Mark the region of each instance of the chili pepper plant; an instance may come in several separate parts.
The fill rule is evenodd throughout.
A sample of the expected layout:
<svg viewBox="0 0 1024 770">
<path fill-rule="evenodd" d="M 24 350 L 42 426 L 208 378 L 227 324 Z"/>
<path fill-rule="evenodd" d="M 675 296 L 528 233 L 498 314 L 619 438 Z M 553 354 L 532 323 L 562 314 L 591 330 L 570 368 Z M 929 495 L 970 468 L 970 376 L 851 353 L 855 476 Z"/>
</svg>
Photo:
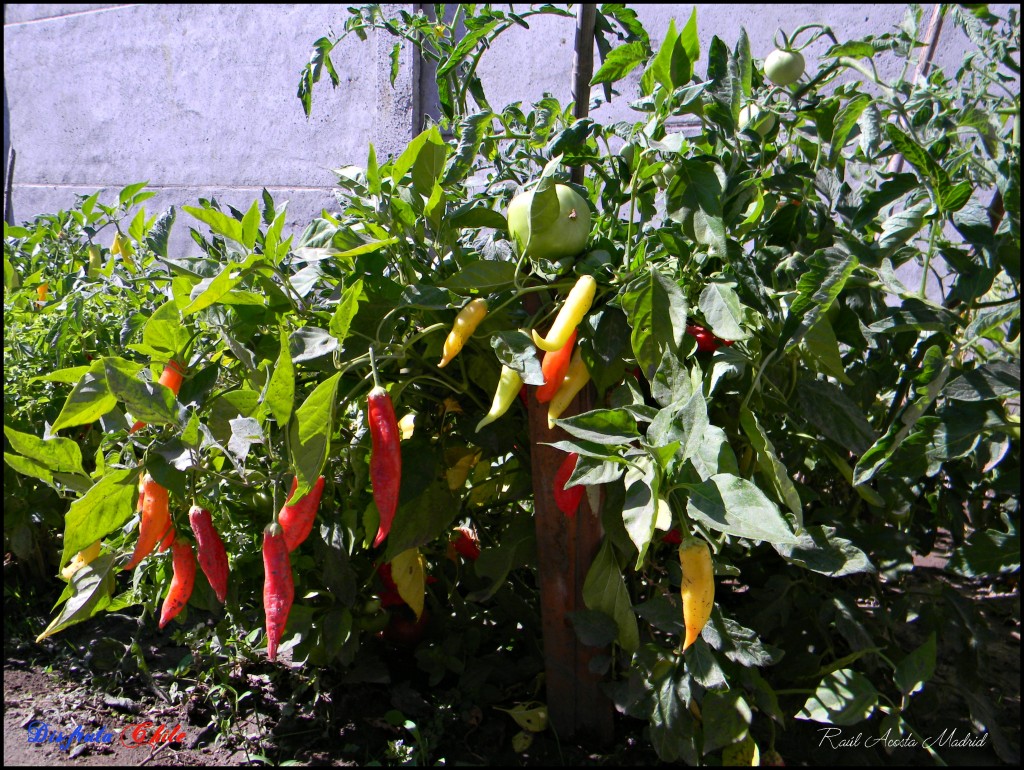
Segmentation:
<svg viewBox="0 0 1024 770">
<path fill-rule="evenodd" d="M 799 28 L 778 41 L 790 59 L 813 44 L 823 54 L 767 79 L 764 50 L 699 32 L 696 14 L 654 40 L 627 5 L 599 7 L 594 97 L 629 100 L 633 120 L 604 124 L 551 97 L 498 109 L 487 100 L 477 64 L 495 40 L 538 14 L 572 16 L 555 5 L 515 13 L 461 4 L 445 19 L 425 11 L 385 17 L 379 5 L 349 9 L 343 33 L 318 40 L 298 93 L 308 114 L 325 72 L 339 87 L 330 53 L 345 35 L 387 34 L 434 66 L 441 114 L 393 158 L 368 147 L 364 163 L 337 170 L 338 207 L 286 234 L 284 205 L 266 192 L 245 211 L 205 199 L 181 208 L 193 241 L 184 257 L 166 252 L 175 212 L 147 216 L 142 185 L 123 190 L 115 207 L 88 196 L 71 211 L 5 229 L 5 546 L 54 575 L 99 539 L 102 554 L 75 570 L 41 639 L 111 609 L 136 611 L 154 627 L 162 595 L 179 591 L 191 543 L 208 548 L 211 522 L 231 564 L 224 606 L 204 582 L 216 562 L 201 554 L 193 592 L 159 621 L 192 646 L 216 638 L 218 656 L 286 662 L 313 677 L 355 669 L 365 654 L 393 644 L 428 677 L 482 706 L 514 707 L 493 684 L 513 670 L 539 672 L 542 652 L 527 408 L 549 371 L 560 372 L 543 393 L 561 450 L 575 458 L 559 475 L 566 515 L 598 515 L 605 534 L 582 589 L 587 608 L 571 619 L 584 644 L 605 650 L 592 664 L 617 712 L 646 723 L 644 737 L 663 759 L 694 764 L 776 751 L 781 734 L 814 723 L 919 736 L 942 656 L 958 655 L 951 681 L 963 714 L 995 736 L 1004 728 L 989 697 L 985 615 L 915 568 L 914 556 L 945 548 L 949 574 L 998 584 L 1019 574 L 1019 21 L 976 6 L 947 7 L 946 23 L 966 32 L 976 49 L 957 69 L 913 78 L 923 19 L 915 6 L 898 29 L 854 40 L 819 24 Z M 121 570 L 139 543 L 137 488 L 145 473 L 168 494 L 175 557 L 152 550 L 149 531 L 133 572 Z M 7 505 L 11 488 L 46 491 L 47 513 L 32 523 L 23 504 Z M 293 544 L 276 513 L 318 498 Z M 573 414 L 571 394 L 590 388 L 595 408 Z M 533 706 L 517 712 L 526 733 L 545 726 Z M 186 514 L 194 505 L 211 514 L 194 533 Z M 109 259 L 99 271 L 87 254 L 96 242 Z M 159 379 L 172 360 L 181 364 L 173 386 Z M 511 229 L 510 201 L 526 192 Z M 523 702 L 552 696 L 522 687 Z M 116 228 L 118 254 L 105 250 Z"/>
</svg>

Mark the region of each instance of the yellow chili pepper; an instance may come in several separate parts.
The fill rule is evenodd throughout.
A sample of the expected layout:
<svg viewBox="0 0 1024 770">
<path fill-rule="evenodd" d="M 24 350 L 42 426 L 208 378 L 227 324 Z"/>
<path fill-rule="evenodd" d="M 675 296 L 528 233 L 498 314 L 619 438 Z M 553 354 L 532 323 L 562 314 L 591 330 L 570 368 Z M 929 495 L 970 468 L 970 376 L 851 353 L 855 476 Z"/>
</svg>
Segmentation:
<svg viewBox="0 0 1024 770">
<path fill-rule="evenodd" d="M 550 402 L 548 412 L 548 425 L 549 429 L 554 427 L 555 420 L 559 418 L 574 398 L 590 380 L 590 374 L 582 358 L 581 349 L 577 347 L 570 362 L 568 370 L 562 384 Z"/>
<path fill-rule="evenodd" d="M 101 248 L 97 245 L 93 244 L 88 247 L 88 262 L 87 275 L 91 278 L 98 276 L 103 266 Z"/>
<path fill-rule="evenodd" d="M 580 277 L 567 297 L 546 338 L 542 337 L 533 329 L 532 336 L 536 345 L 544 351 L 551 352 L 560 350 L 564 345 L 592 305 L 596 292 L 597 285 L 593 276 L 585 275 Z"/>
<path fill-rule="evenodd" d="M 468 303 L 460 312 L 456 318 L 453 327 L 444 344 L 443 356 L 438 366 L 443 369 L 461 350 L 465 343 L 485 317 L 488 311 L 487 301 L 483 299 L 475 299 Z"/>
<path fill-rule="evenodd" d="M 710 617 L 714 602 L 714 575 L 710 549 L 704 540 L 692 536 L 684 539 L 679 546 L 679 557 L 682 570 L 681 596 L 685 631 L 684 650 L 695 642 Z"/>
<path fill-rule="evenodd" d="M 64 569 L 62 570 L 61 575 L 65 580 L 69 580 L 81 569 L 93 561 L 99 556 L 101 549 L 101 542 L 98 540 L 91 545 L 77 553 Z"/>
<path fill-rule="evenodd" d="M 523 384 L 518 372 L 506 366 L 503 366 L 497 388 L 494 395 L 492 404 L 488 413 L 476 426 L 476 432 L 505 414 L 517 396 Z"/>
</svg>

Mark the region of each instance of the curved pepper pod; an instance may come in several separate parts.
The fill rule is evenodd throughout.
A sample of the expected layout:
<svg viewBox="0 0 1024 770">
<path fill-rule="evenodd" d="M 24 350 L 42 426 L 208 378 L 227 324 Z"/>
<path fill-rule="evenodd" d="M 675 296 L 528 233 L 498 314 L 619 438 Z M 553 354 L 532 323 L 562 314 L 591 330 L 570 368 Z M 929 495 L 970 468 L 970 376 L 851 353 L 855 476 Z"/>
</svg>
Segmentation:
<svg viewBox="0 0 1024 770">
<path fill-rule="evenodd" d="M 503 366 L 496 391 L 490 409 L 487 414 L 477 425 L 475 430 L 477 432 L 506 413 L 523 387 L 523 382 L 518 372 L 507 366 Z"/>
<path fill-rule="evenodd" d="M 556 505 L 563 514 L 570 518 L 575 516 L 581 503 L 586 490 L 583 485 L 576 485 L 566 488 L 566 484 L 575 469 L 578 459 L 578 453 L 569 453 L 556 472 L 553 488 L 553 494 Z"/>
<path fill-rule="evenodd" d="M 710 617 L 714 604 L 714 573 L 710 550 L 706 542 L 699 538 L 691 536 L 683 539 L 679 547 L 679 557 L 682 570 L 681 595 L 685 630 L 684 651 L 695 642 Z"/>
<path fill-rule="evenodd" d="M 173 576 L 163 604 L 158 628 L 163 629 L 166 624 L 180 613 L 187 603 L 191 595 L 194 585 L 196 570 L 196 562 L 191 544 L 186 540 L 179 538 L 174 540 L 172 547 L 173 563 Z"/>
<path fill-rule="evenodd" d="M 581 350 L 577 348 L 574 353 L 566 376 L 561 386 L 549 404 L 548 415 L 548 429 L 554 428 L 555 420 L 557 420 L 576 396 L 590 380 L 590 374 L 582 358 Z"/>
<path fill-rule="evenodd" d="M 293 504 L 286 503 L 278 515 L 278 521 L 283 530 L 285 539 L 289 552 L 294 551 L 309 535 L 315 522 L 325 483 L 325 478 L 321 475 L 312 488 L 304 497 Z M 290 501 L 297 488 L 297 476 L 294 480 L 288 497 Z"/>
<path fill-rule="evenodd" d="M 541 337 L 534 329 L 532 333 L 533 341 L 541 349 L 548 352 L 558 351 L 564 346 L 573 331 L 588 312 L 595 298 L 597 285 L 595 279 L 589 275 L 584 275 L 579 278 L 567 297 L 546 337 Z"/>
<path fill-rule="evenodd" d="M 379 529 L 373 543 L 375 548 L 387 537 L 397 509 L 401 479 L 401 459 L 400 444 L 401 436 L 391 397 L 384 388 L 376 386 L 368 394 L 368 419 L 372 442 L 370 465 L 370 474 L 374 500 L 379 513 Z"/>
<path fill-rule="evenodd" d="M 438 365 L 439 369 L 445 367 L 461 350 L 468 339 L 483 320 L 488 312 L 487 302 L 483 299 L 475 299 L 468 303 L 457 316 L 452 329 L 445 341 L 442 358 Z"/>
<path fill-rule="evenodd" d="M 560 350 L 552 352 L 545 352 L 542 363 L 542 371 L 545 383 L 537 388 L 535 396 L 538 403 L 547 403 L 553 398 L 565 379 L 571 359 L 578 330 L 574 328 L 568 340 Z"/>
<path fill-rule="evenodd" d="M 294 583 L 289 554 L 280 525 L 271 522 L 264 530 L 263 557 L 265 570 L 264 601 L 266 620 L 267 644 L 268 657 L 271 662 L 276 661 L 278 646 L 283 635 L 294 599 Z"/>
<path fill-rule="evenodd" d="M 168 490 L 156 482 L 150 475 L 146 473 L 140 486 L 141 513 L 138 539 L 132 557 L 123 569 L 128 570 L 132 569 L 151 553 L 166 535 L 171 525 Z"/>
<path fill-rule="evenodd" d="M 229 566 L 226 551 L 222 540 L 213 524 L 210 511 L 193 505 L 189 513 L 190 524 L 198 545 L 198 561 L 219 602 L 225 603 L 228 584 Z"/>
</svg>

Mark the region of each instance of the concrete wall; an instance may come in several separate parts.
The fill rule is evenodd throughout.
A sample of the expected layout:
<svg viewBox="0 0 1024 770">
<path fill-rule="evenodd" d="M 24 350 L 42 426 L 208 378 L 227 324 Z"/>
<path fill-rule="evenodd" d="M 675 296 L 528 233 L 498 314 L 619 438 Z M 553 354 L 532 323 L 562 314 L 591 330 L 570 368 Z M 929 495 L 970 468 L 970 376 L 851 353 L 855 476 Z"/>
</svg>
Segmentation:
<svg viewBox="0 0 1024 770">
<path fill-rule="evenodd" d="M 265 185 L 278 201 L 289 200 L 289 230 L 299 231 L 323 208 L 333 208 L 333 167 L 364 163 L 370 141 L 380 157 L 399 152 L 436 109 L 429 70 L 408 49 L 402 55 L 396 89 L 389 84 L 391 36 L 347 39 L 332 55 L 343 84 L 337 91 L 320 84 L 314 92 L 312 117 L 307 120 L 295 95 L 298 77 L 316 39 L 342 27 L 346 14 L 341 5 L 162 5 L 6 4 L 4 31 L 5 161 L 9 141 L 17 152 L 12 204 L 15 221 L 74 204 L 74 195 L 146 180 L 159 194 L 146 204 L 149 214 L 209 196 L 245 209 Z M 529 104 L 549 91 L 565 104 L 570 98 L 575 20 L 541 15 L 530 20 L 531 31 L 513 27 L 484 55 L 479 69 L 491 104 L 497 108 L 517 100 Z M 746 29 L 756 58 L 767 56 L 777 29 L 815 22 L 828 24 L 844 39 L 892 29 L 902 19 L 906 5 L 698 5 L 696 15 L 703 54 L 715 34 L 732 47 L 742 27 Z M 657 46 L 671 17 L 684 26 L 693 6 L 637 4 L 637 12 Z M 637 119 L 626 104 L 638 95 L 638 70 L 618 88 L 622 95 L 593 114 L 602 122 Z M 936 64 L 955 68 L 967 46 L 961 34 L 947 22 Z M 180 218 L 172 239 L 172 252 L 180 254 L 194 247 L 187 235 L 187 215 Z M 416 10 L 417 5 L 383 5 L 387 14 Z M 807 51 L 811 71 L 824 42 Z M 882 73 L 891 75 L 892 62 L 881 59 Z M 705 72 L 706 56 L 696 69 Z"/>
</svg>

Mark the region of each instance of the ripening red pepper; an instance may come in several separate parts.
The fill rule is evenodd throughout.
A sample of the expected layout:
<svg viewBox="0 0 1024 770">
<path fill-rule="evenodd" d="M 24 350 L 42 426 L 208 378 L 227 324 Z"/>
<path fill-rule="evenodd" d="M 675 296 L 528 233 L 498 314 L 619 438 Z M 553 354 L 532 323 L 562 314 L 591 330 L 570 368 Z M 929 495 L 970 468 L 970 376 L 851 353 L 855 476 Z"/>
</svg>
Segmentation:
<svg viewBox="0 0 1024 770">
<path fill-rule="evenodd" d="M 461 527 L 456 530 L 459 534 L 453 544 L 454 551 L 469 561 L 476 561 L 479 557 L 481 553 L 478 540 L 475 534 L 469 528 Z"/>
<path fill-rule="evenodd" d="M 293 551 L 309 536 L 316 518 L 326 479 L 321 475 L 310 491 L 300 500 L 293 504 L 286 503 L 278 515 L 278 520 L 284 532 L 284 536 L 289 552 Z M 291 500 L 297 488 L 297 476 L 294 480 L 287 500 Z"/>
<path fill-rule="evenodd" d="M 191 595 L 194 585 L 196 570 L 195 558 L 191 544 L 182 538 L 176 538 L 172 546 L 173 560 L 173 576 L 163 604 L 158 628 L 163 629 L 166 624 L 180 613 L 187 603 Z"/>
<path fill-rule="evenodd" d="M 672 528 L 666 532 L 663 538 L 663 542 L 667 544 L 679 545 L 682 541 L 682 536 L 680 530 L 676 528 Z"/>
<path fill-rule="evenodd" d="M 375 386 L 368 395 L 368 419 L 372 442 L 370 465 L 370 475 L 374 500 L 379 513 L 379 528 L 373 543 L 373 547 L 379 546 L 388 535 L 397 509 L 401 482 L 401 461 L 400 442 L 401 437 L 391 397 L 383 387 Z"/>
<path fill-rule="evenodd" d="M 734 341 L 730 340 L 723 340 L 714 335 L 711 331 L 700 325 L 691 323 L 687 323 L 685 332 L 696 339 L 698 352 L 713 352 L 723 345 L 728 346 L 732 345 Z"/>
<path fill-rule="evenodd" d="M 158 553 L 166 552 L 172 545 L 176 537 L 176 531 L 172 524 L 167 529 L 166 533 L 160 542 L 157 549 Z"/>
<path fill-rule="evenodd" d="M 222 540 L 213 524 L 210 511 L 194 505 L 189 511 L 189 520 L 198 545 L 198 562 L 220 603 L 225 603 L 228 583 L 229 567 L 226 551 Z"/>
<path fill-rule="evenodd" d="M 569 453 L 563 461 L 555 475 L 553 493 L 556 505 L 566 516 L 571 517 L 575 516 L 585 493 L 585 488 L 582 484 L 566 488 L 565 485 L 575 469 L 578 459 L 578 453 Z"/>
<path fill-rule="evenodd" d="M 282 530 L 279 524 L 273 522 L 264 529 L 263 557 L 265 570 L 264 601 L 266 620 L 267 644 L 268 656 L 271 662 L 276 661 L 278 646 L 283 635 L 294 599 L 294 584 L 289 554 Z"/>
<path fill-rule="evenodd" d="M 179 394 L 185 372 L 185 366 L 172 358 L 166 365 L 158 381 L 159 383 L 171 389 L 175 396 Z M 134 433 L 144 427 L 146 423 L 142 421 L 137 421 L 131 428 L 130 433 Z"/>
<path fill-rule="evenodd" d="M 536 389 L 536 398 L 539 403 L 547 403 L 554 397 L 564 380 L 568 370 L 578 332 L 574 328 L 565 345 L 559 350 L 545 353 L 542 363 L 542 370 L 544 377 L 544 384 Z"/>
<path fill-rule="evenodd" d="M 168 491 L 155 481 L 150 475 L 146 473 L 140 486 L 141 513 L 138 539 L 132 557 L 123 569 L 128 570 L 132 569 L 148 556 L 166 534 L 171 524 Z"/>
</svg>

